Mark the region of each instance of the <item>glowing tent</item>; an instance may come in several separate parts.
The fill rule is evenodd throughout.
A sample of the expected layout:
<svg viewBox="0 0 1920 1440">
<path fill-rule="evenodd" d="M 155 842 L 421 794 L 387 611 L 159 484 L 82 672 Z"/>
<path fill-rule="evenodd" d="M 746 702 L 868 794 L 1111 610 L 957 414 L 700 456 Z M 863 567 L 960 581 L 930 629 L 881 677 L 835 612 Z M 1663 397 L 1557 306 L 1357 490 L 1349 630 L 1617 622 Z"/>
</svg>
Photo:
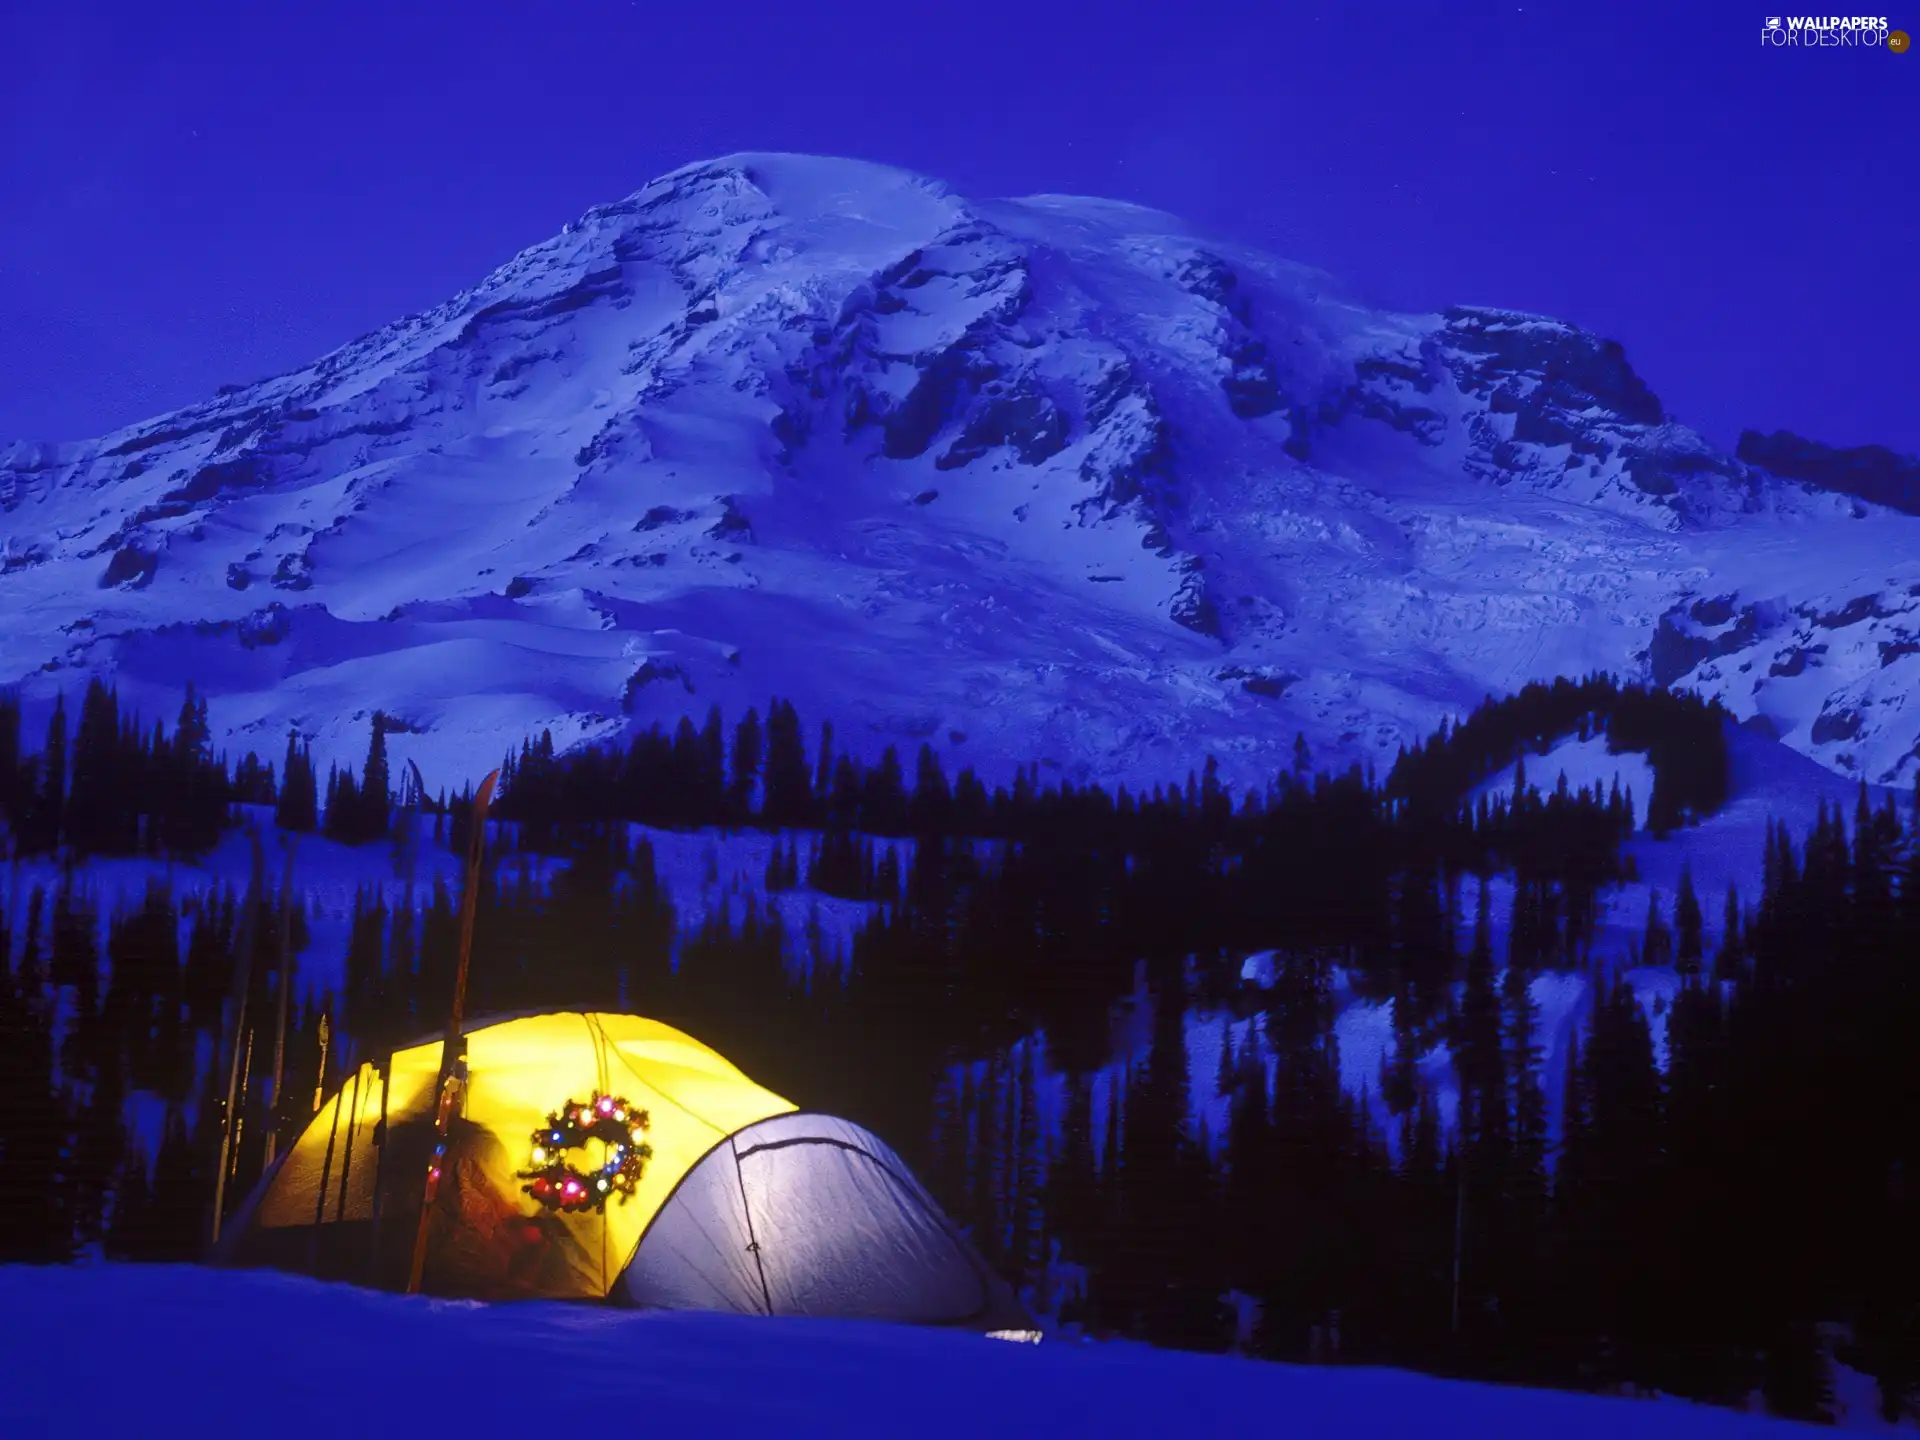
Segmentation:
<svg viewBox="0 0 1920 1440">
<path fill-rule="evenodd" d="M 886 1144 L 848 1121 L 801 1113 L 696 1040 L 666 1025 L 624 1014 L 560 1012 L 509 1019 L 468 1030 L 464 1112 L 454 1124 L 431 1223 L 423 1288 L 429 1293 L 481 1299 L 609 1299 L 641 1306 L 888 1320 L 1009 1331 L 1032 1325 L 1017 1300 Z M 436 1041 L 396 1052 L 385 1074 L 363 1064 L 263 1178 L 221 1239 L 221 1259 L 397 1288 L 404 1284 L 432 1137 L 432 1103 L 442 1046 Z"/>
</svg>

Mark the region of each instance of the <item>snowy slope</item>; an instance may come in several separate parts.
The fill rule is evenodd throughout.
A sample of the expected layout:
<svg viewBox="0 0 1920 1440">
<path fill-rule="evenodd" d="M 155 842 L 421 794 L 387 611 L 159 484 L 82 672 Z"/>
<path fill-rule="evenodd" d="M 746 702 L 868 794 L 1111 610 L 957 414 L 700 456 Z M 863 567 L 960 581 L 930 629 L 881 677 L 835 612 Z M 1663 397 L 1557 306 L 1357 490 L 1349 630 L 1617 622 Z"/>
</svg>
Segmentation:
<svg viewBox="0 0 1920 1440">
<path fill-rule="evenodd" d="M 1689 1405 L 1599 1398 L 1445 1381 L 1385 1369 L 1309 1369 L 1116 1345 L 1018 1344 L 901 1326 L 637 1312 L 543 1304 L 502 1307 L 395 1297 L 279 1275 L 162 1267 L 93 1266 L 76 1269 L 0 1268 L 0 1314 L 9 1318 L 0 1352 L 0 1434 L 105 1433 L 137 1440 L 244 1425 L 278 1437 L 518 1434 L 565 1414 L 658 1434 L 761 1437 L 1194 1436 L 1286 1435 L 1292 1440 L 1339 1440 L 1388 1435 L 1579 1440 L 1630 1434 L 1652 1440 L 1788 1437 L 1805 1427 Z"/>
<path fill-rule="evenodd" d="M 394 742 L 437 786 L 475 777 L 528 732 L 550 726 L 557 743 L 720 703 L 733 715 L 778 693 L 859 749 L 926 740 L 988 772 L 1037 755 L 1081 776 L 1158 780 L 1216 751 L 1230 779 L 1267 775 L 1302 729 L 1324 762 L 1380 757 L 1494 691 L 1590 667 L 1697 684 L 1823 765 L 1892 783 L 1912 774 L 1920 714 L 1920 520 L 1766 476 L 1676 426 L 1614 345 L 1552 320 L 1472 307 L 1408 317 L 1354 305 L 1326 275 L 1197 236 L 1173 217 L 1113 202 L 1059 197 L 974 203 L 933 181 L 873 164 L 787 155 L 742 155 L 679 169 L 514 258 L 471 290 L 286 374 L 88 442 L 0 448 L 0 683 L 23 678 L 34 701 L 101 670 L 150 713 L 170 712 L 188 675 L 209 692 L 224 739 L 277 754 L 288 724 L 315 736 L 320 764 L 363 752 L 366 713 L 380 706 L 417 729 Z"/>
</svg>

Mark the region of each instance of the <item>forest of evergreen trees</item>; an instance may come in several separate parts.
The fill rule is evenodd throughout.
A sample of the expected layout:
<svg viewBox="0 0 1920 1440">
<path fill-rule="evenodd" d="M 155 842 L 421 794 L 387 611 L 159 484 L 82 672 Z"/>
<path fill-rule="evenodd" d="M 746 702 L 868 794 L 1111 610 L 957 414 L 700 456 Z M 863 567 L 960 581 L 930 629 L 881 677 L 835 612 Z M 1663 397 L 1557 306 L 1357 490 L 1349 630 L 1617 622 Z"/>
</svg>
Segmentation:
<svg viewBox="0 0 1920 1440">
<path fill-rule="evenodd" d="M 1303 743 L 1288 774 L 1236 797 L 1213 768 L 1143 794 L 1041 782 L 1032 767 L 995 788 L 921 750 L 911 783 L 894 751 L 870 765 L 806 734 L 792 706 L 563 755 L 542 735 L 507 760 L 495 860 L 481 889 L 469 1013 L 569 1006 L 633 1009 L 685 1027 L 774 1089 L 869 1126 L 895 1144 L 1006 1273 L 1088 1332 L 1288 1359 L 1375 1363 L 1572 1387 L 1659 1391 L 1819 1418 L 1828 1352 L 1878 1379 L 1888 1415 L 1920 1396 L 1920 817 L 1861 801 L 1801 837 L 1770 831 L 1755 895 L 1656 897 L 1631 960 L 1679 972 L 1660 1066 L 1648 1013 L 1594 942 L 1601 898 L 1625 876 L 1632 797 L 1559 788 L 1467 798 L 1485 776 L 1572 735 L 1647 753 L 1655 776 L 1647 823 L 1664 831 L 1709 814 L 1726 798 L 1725 716 L 1698 700 L 1591 677 L 1491 702 L 1402 757 L 1388 776 L 1316 773 Z M 299 985 L 308 901 L 224 883 L 176 894 L 159 882 L 102 915 L 84 857 L 203 854 L 226 826 L 271 805 L 281 827 L 389 849 L 409 890 L 418 846 L 463 843 L 464 797 L 419 797 L 390 777 L 381 716 L 357 776 L 335 768 L 323 790 L 297 737 L 278 768 L 209 755 L 204 707 L 190 697 L 171 736 L 120 715 L 112 690 L 91 687 L 70 748 L 62 709 L 30 756 L 12 703 L 0 701 L 0 813 L 15 862 L 0 925 L 0 1259 L 55 1261 L 95 1245 L 124 1258 L 192 1258 L 203 1250 L 231 1046 L 246 1059 L 231 1184 L 242 1194 L 342 1073 L 445 1022 L 459 896 L 423 882 L 417 906 L 382 886 L 357 898 L 337 994 Z M 639 825 L 772 831 L 765 888 L 869 901 L 869 916 L 842 955 L 815 918 L 792 934 L 770 898 L 743 892 L 689 935 L 680 928 Z M 1392 1007 L 1393 1055 L 1365 1097 L 1343 1088 L 1333 1021 L 1340 982 Z M 1590 1026 L 1555 1064 L 1564 1113 L 1552 1114 L 1530 981 L 1548 971 L 1580 972 L 1596 990 Z M 1241 1021 L 1212 1078 L 1229 1120 L 1209 1135 L 1189 1115 L 1187 1034 L 1194 1014 Z M 283 1084 L 270 1083 L 282 950 L 296 961 Z M 1444 1043 L 1459 1097 L 1453 1124 L 1418 1057 Z M 241 944 L 252 946 L 246 1032 L 231 1034 Z M 21 856 L 57 856 L 57 882 L 21 888 Z M 1241 982 L 1242 957 L 1279 952 L 1271 987 Z M 1044 1077 L 1063 1077 L 1064 1124 L 1041 1124 Z M 1236 1324 L 1232 1292 L 1258 1302 L 1251 1335 Z M 1145 1043 L 1116 1053 L 1131 1014 Z"/>
</svg>

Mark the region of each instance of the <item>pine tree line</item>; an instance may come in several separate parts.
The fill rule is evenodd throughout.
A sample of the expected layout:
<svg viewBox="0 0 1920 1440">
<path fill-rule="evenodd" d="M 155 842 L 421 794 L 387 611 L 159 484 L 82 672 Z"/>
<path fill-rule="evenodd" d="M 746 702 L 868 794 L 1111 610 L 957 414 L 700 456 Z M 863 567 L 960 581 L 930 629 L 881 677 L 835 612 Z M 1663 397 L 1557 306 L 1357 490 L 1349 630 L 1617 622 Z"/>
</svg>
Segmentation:
<svg viewBox="0 0 1920 1440">
<path fill-rule="evenodd" d="M 1850 835 L 1837 811 L 1824 813 L 1801 850 L 1776 826 L 1757 907 L 1730 895 L 1720 935 L 1707 937 L 1686 879 L 1672 946 L 1683 982 L 1671 1009 L 1654 1013 L 1618 977 L 1598 977 L 1589 1026 L 1557 1064 L 1565 1078 L 1560 1137 L 1551 1142 L 1531 966 L 1522 953 L 1495 956 L 1484 887 L 1443 1026 L 1458 1096 L 1455 1124 L 1443 1128 L 1432 1083 L 1413 1069 L 1425 1041 L 1401 1031 L 1382 1079 L 1389 1133 L 1339 1083 L 1325 957 L 1296 952 L 1260 1002 L 1253 1045 L 1223 1054 L 1216 1083 L 1231 1116 L 1220 1165 L 1201 1171 L 1207 1138 L 1155 1091 L 1157 1075 L 1186 1075 L 1184 1033 L 1157 1023 L 1147 1063 L 1127 1076 L 1118 1132 L 1095 1144 L 1089 1078 L 1071 1077 L 1065 1133 L 1053 1161 L 1050 1233 L 1094 1278 L 1076 1314 L 1103 1329 L 1202 1348 L 1225 1348 L 1233 1326 L 1218 1297 L 1237 1288 L 1264 1302 L 1253 1348 L 1278 1358 L 1396 1363 L 1504 1380 L 1667 1393 L 1737 1405 L 1757 1390 L 1776 1413 L 1817 1420 L 1825 1411 L 1828 1350 L 1877 1379 L 1888 1419 L 1920 1402 L 1920 1199 L 1910 1178 L 1920 1157 L 1920 1072 L 1910 1040 L 1920 1019 L 1920 813 L 1904 832 L 1892 807 L 1870 808 L 1863 790 Z M 1154 1213 L 1171 1214 L 1201 1243 L 1152 1263 Z M 1200 984 L 1169 967 L 1159 977 L 1153 1003 L 1173 1014 Z M 1652 1022 L 1664 1016 L 1667 1064 L 1657 1065 Z M 1095 1153 L 1124 1156 L 1116 1172 Z"/>
<path fill-rule="evenodd" d="M 130 1260 L 197 1257 L 203 1245 L 224 1100 L 222 1059 L 228 1052 L 240 908 L 272 904 L 268 895 L 237 897 L 227 887 L 177 898 L 156 878 L 137 901 L 122 901 L 102 920 L 98 900 L 70 869 L 51 890 L 38 884 L 0 913 L 0 950 L 10 961 L 0 978 L 0 1259 L 63 1260 L 90 1246 Z M 294 1004 L 289 1025 L 291 1063 L 282 1104 L 274 1105 L 264 1059 L 252 1067 L 239 1099 L 243 1117 L 233 1173 L 242 1180 L 259 1171 L 267 1126 L 277 1117 L 282 1144 L 297 1135 L 321 1078 L 310 1042 L 331 1002 L 325 995 Z M 274 925 L 255 924 L 250 1025 L 236 1043 L 264 1058 L 273 1041 L 272 1022 L 283 977 Z M 158 1114 L 154 1134 L 142 1136 L 130 1121 L 136 1093 Z M 296 958 L 308 942 L 304 903 L 293 906 L 290 948 Z"/>
<path fill-rule="evenodd" d="M 167 854 L 196 858 L 213 848 L 224 830 L 230 803 L 272 786 L 272 774 L 249 755 L 236 776 L 211 750 L 205 702 L 189 687 L 172 736 L 158 723 L 149 732 L 134 714 L 121 712 L 116 691 L 96 678 L 88 684 L 71 738 L 64 695 L 57 697 L 41 750 L 29 754 L 22 749 L 20 705 L 16 696 L 0 694 L 0 818 L 16 855 L 46 854 L 63 850 L 75 860 L 100 855 Z"/>
<path fill-rule="evenodd" d="M 1890 807 L 1823 816 L 1803 846 L 1773 830 L 1756 904 L 1729 895 L 1717 934 L 1684 876 L 1670 918 L 1656 895 L 1636 958 L 1680 972 L 1661 1068 L 1643 1003 L 1592 965 L 1593 899 L 1621 876 L 1626 797 L 1520 789 L 1475 805 L 1426 803 L 1366 776 L 1291 774 L 1237 801 L 1207 772 L 1147 796 L 1039 783 L 1030 770 L 1001 792 L 947 782 L 926 751 L 909 791 L 897 765 L 810 764 L 785 706 L 780 740 L 717 746 L 691 727 L 708 800 L 733 824 L 764 824 L 772 751 L 783 751 L 776 814 L 815 832 L 777 827 L 765 901 L 737 891 L 682 940 L 647 845 L 605 807 L 626 762 L 555 756 L 545 736 L 515 757 L 519 836 L 566 857 L 550 881 L 536 880 L 527 854 L 505 856 L 481 889 L 472 1011 L 587 1005 L 643 1011 L 698 1033 L 771 1087 L 871 1126 L 899 1147 L 1000 1266 L 1035 1287 L 1071 1260 L 1090 1277 L 1067 1314 L 1093 1329 L 1208 1349 L 1236 1343 L 1224 1293 L 1256 1299 L 1255 1354 L 1364 1361 L 1569 1385 L 1654 1388 L 1734 1403 L 1758 1386 L 1782 1414 L 1819 1412 L 1823 1323 L 1846 1326 L 1845 1357 L 1880 1380 L 1890 1409 L 1912 1394 L 1920 1348 L 1913 1135 L 1920 1134 L 1912 957 L 1920 952 L 1920 846 Z M 212 1173 L 240 912 L 271 912 L 274 894 L 197 896 L 185 917 L 161 889 L 109 916 L 105 957 L 86 889 L 69 875 L 54 891 L 8 896 L 8 983 L 0 999 L 0 1191 L 20 1258 L 58 1258 L 87 1243 L 128 1255 L 192 1255 Z M 419 909 L 370 889 L 355 904 L 342 995 L 297 1006 L 287 1094 L 294 1101 L 440 1024 L 451 983 L 456 896 L 433 884 Z M 1374 1089 L 1387 1115 L 1343 1087 L 1334 1023 L 1337 981 L 1391 1004 L 1394 1046 Z M 1195 1008 L 1239 1017 L 1214 1077 L 1228 1120 L 1217 1136 L 1189 1120 L 1187 1025 Z M 1584 967 L 1598 993 L 1581 1043 L 1544 1063 L 1533 976 Z M 234 1193 L 258 1175 L 269 1123 L 290 1140 L 302 1107 L 271 1101 L 258 1063 L 245 1068 Z M 841 956 L 812 919 L 793 937 L 772 900 L 803 885 L 875 905 Z M 275 925 L 254 924 L 253 1017 L 269 1017 L 282 976 Z M 165 1108 L 157 1156 L 130 1142 L 126 1102 L 137 1091 Z M 1135 1063 L 1114 1063 L 1115 1016 L 1140 1006 L 1150 1041 Z M 1422 1054 L 1445 1042 L 1460 1099 L 1449 1125 Z M 1275 984 L 1255 995 L 1237 984 L 1237 956 L 1279 950 Z M 1062 1129 L 1041 1126 L 1041 1054 L 1067 1091 Z M 1496 953 L 1489 878 L 1511 882 L 1506 954 Z M 432 804 L 436 838 L 460 846 L 461 807 Z M 1565 1078 L 1563 1115 L 1548 1115 L 1547 1064 Z M 913 844 L 879 844 L 867 819 L 884 818 Z M 372 757 L 355 794 L 388 792 Z M 256 1018 L 241 1046 L 268 1045 Z"/>
<path fill-rule="evenodd" d="M 671 734 L 658 724 L 634 736 L 623 749 L 595 744 L 558 754 L 548 732 L 505 757 L 498 814 L 519 824 L 520 844 L 536 851 L 549 849 L 562 826 L 623 822 L 670 829 L 751 827 L 775 831 L 810 829 L 889 837 L 1019 839 L 1037 833 L 1039 808 L 1103 803 L 1122 815 L 1173 805 L 1257 814 L 1286 782 L 1311 781 L 1312 761 L 1300 739 L 1291 773 L 1235 802 L 1220 786 L 1213 761 L 1180 784 L 1138 795 L 1063 782 L 1042 788 L 1037 766 L 1022 767 L 1009 783 L 990 788 L 969 765 L 950 780 L 932 744 L 921 745 L 910 785 L 898 749 L 889 744 L 872 764 L 835 749 L 833 727 L 824 722 L 812 754 L 792 702 L 774 699 L 764 720 L 751 708 L 729 734 L 717 704 L 699 727 L 684 717 Z M 1712 701 L 1597 676 L 1529 685 L 1517 695 L 1484 703 L 1458 725 L 1443 724 L 1433 738 L 1401 753 L 1384 786 L 1384 799 L 1438 826 L 1456 821 L 1467 793 L 1485 776 L 1570 736 L 1604 735 L 1614 753 L 1646 753 L 1655 775 L 1654 793 L 1647 798 L 1648 825 L 1659 834 L 1714 813 L 1727 798 L 1725 711 Z M 1535 837 L 1518 830 L 1506 837 L 1511 848 L 1525 849 Z M 1615 796 L 1611 814 L 1632 810 Z"/>
<path fill-rule="evenodd" d="M 1489 699 L 1458 725 L 1442 724 L 1430 740 L 1400 753 L 1388 781 L 1388 792 L 1421 807 L 1450 809 L 1482 778 L 1571 736 L 1583 741 L 1604 734 L 1610 753 L 1645 753 L 1656 780 L 1647 805 L 1647 826 L 1658 836 L 1718 810 L 1727 799 L 1729 780 L 1724 728 L 1732 718 L 1719 704 L 1691 693 L 1619 683 L 1598 673 L 1577 682 L 1565 677 L 1530 683 L 1509 698 Z"/>
</svg>

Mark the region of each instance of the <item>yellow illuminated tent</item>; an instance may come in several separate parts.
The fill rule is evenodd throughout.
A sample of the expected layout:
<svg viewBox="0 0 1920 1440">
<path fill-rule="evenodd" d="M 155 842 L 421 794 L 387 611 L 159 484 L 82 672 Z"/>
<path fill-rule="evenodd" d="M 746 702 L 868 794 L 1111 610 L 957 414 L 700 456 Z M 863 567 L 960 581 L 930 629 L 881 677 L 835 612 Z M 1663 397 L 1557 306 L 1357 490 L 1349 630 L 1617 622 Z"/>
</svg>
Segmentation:
<svg viewBox="0 0 1920 1440">
<path fill-rule="evenodd" d="M 608 1299 L 651 1307 L 889 1320 L 1010 1331 L 1032 1325 L 1016 1299 L 886 1144 L 849 1121 L 802 1113 L 693 1038 L 664 1024 L 628 1015 L 560 1011 L 481 1024 L 466 1035 L 468 1078 L 432 1216 L 423 1287 L 428 1293 L 482 1299 Z M 257 1186 L 222 1238 L 221 1258 L 400 1289 L 405 1281 L 433 1133 L 431 1109 L 442 1049 L 438 1040 L 396 1052 L 385 1071 L 363 1064 Z M 529 1174 L 563 1154 L 533 1154 L 551 1115 L 569 1105 L 591 1106 L 596 1095 L 646 1116 L 641 1138 L 651 1151 L 624 1201 L 616 1193 L 602 1208 L 556 1208 L 528 1193 Z M 563 1156 L 588 1185 L 619 1171 L 612 1143 L 592 1138 Z"/>
</svg>

